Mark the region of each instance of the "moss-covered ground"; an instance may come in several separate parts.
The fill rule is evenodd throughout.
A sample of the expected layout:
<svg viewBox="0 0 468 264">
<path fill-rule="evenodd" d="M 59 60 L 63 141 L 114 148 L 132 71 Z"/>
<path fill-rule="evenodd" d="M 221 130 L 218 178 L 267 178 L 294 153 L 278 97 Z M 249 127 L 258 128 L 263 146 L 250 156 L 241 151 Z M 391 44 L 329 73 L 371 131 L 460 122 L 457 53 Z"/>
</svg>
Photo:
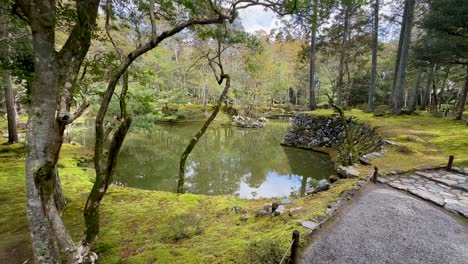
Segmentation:
<svg viewBox="0 0 468 264">
<path fill-rule="evenodd" d="M 314 220 L 326 216 L 325 210 L 329 204 L 337 200 L 344 190 L 355 188 L 356 179 L 343 179 L 334 184 L 330 191 L 295 199 L 293 204 L 287 207 L 303 207 L 300 211 L 275 217 L 255 217 L 253 213 L 266 202 L 271 202 L 278 199 L 262 199 L 250 200 L 226 196 L 210 196 L 186 194 L 180 195 L 165 192 L 149 191 L 113 186 L 109 190 L 102 205 L 101 230 L 99 240 L 95 249 L 100 255 L 100 263 L 251 263 L 252 259 L 248 256 L 249 243 L 253 241 L 277 241 L 282 249 L 287 249 L 293 229 L 305 231 L 296 221 L 301 220 Z M 426 113 L 422 113 L 418 116 L 376 117 L 358 110 L 345 112 L 377 128 L 386 138 L 399 144 L 404 147 L 385 147 L 388 151 L 385 157 L 373 161 L 382 171 L 391 170 L 406 170 L 424 165 L 445 164 L 448 155 L 456 155 L 456 165 L 468 165 L 468 127 L 463 123 L 448 119 L 433 117 Z M 4 144 L 7 140 L 0 137 L 0 200 L 2 204 L 0 208 L 0 263 L 21 263 L 30 256 L 29 241 L 29 234 L 27 229 L 25 207 L 24 147 L 23 143 L 8 145 Z M 94 170 L 77 166 L 77 159 L 91 153 L 80 146 L 64 144 L 59 163 L 61 179 L 68 205 L 62 217 L 76 240 L 80 238 L 83 228 L 82 208 L 92 185 Z M 331 110 L 321 110 L 313 113 L 325 115 L 333 114 Z M 5 131 L 5 121 L 0 118 L 0 130 Z M 235 206 L 240 206 L 243 212 L 237 213 L 231 209 Z M 360 167 L 361 172 L 371 171 L 371 167 Z M 247 220 L 241 215 L 248 214 Z"/>
<path fill-rule="evenodd" d="M 446 165 L 450 154 L 455 156 L 455 166 L 468 166 L 468 127 L 464 121 L 457 121 L 449 118 L 435 117 L 431 114 L 427 112 L 419 112 L 415 115 L 387 116 L 376 117 L 369 113 L 359 110 L 354 109 L 344 112 L 348 116 L 354 116 L 358 121 L 365 122 L 376 128 L 387 139 L 400 145 L 401 147 L 385 146 L 387 152 L 383 158 L 379 158 L 372 161 L 382 172 L 398 170 L 405 171 L 415 169 L 419 167 L 430 166 Z M 332 110 L 320 110 L 312 112 L 313 114 L 322 115 L 330 115 L 334 114 Z"/>
<path fill-rule="evenodd" d="M 295 198 L 294 203 L 286 207 L 303 207 L 300 211 L 275 217 L 255 217 L 254 212 L 267 202 L 278 201 L 278 199 L 262 199 L 250 200 L 227 196 L 181 195 L 166 192 L 148 191 L 122 187 L 111 186 L 102 204 L 101 229 L 99 240 L 95 249 L 100 255 L 100 263 L 252 263 L 252 258 L 247 255 L 249 243 L 253 241 L 277 241 L 281 250 L 287 249 L 293 230 L 307 231 L 298 224 L 297 220 L 317 219 L 326 216 L 325 210 L 330 203 L 337 200 L 343 191 L 354 188 L 355 179 L 345 179 L 336 183 L 330 191 L 303 198 Z M 24 143 L 6 145 L 6 138 L 0 138 L 0 200 L 3 204 L 0 208 L 0 263 L 21 263 L 30 256 L 29 235 L 27 228 L 25 208 Z M 79 239 L 83 231 L 82 208 L 92 185 L 94 170 L 77 166 L 79 158 L 86 155 L 90 152 L 77 145 L 64 144 L 59 162 L 60 174 L 68 205 L 62 216 L 75 240 Z M 242 211 L 238 214 L 231 209 L 235 206 L 241 207 Z M 245 220 L 244 214 L 249 214 Z M 271 250 L 263 248 L 258 250 Z"/>
</svg>

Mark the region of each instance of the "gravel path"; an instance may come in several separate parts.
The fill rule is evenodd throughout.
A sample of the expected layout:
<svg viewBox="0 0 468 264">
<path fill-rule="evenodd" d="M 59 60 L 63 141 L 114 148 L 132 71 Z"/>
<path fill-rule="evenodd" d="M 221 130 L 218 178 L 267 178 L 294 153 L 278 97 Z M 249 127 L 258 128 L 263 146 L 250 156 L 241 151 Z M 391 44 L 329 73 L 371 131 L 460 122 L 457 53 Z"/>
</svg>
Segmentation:
<svg viewBox="0 0 468 264">
<path fill-rule="evenodd" d="M 468 225 L 467 220 L 449 213 L 429 203 L 402 192 L 397 191 L 387 187 L 381 187 L 370 184 L 361 190 L 351 203 L 314 236 L 314 241 L 305 251 L 301 263 L 305 264 L 334 263 L 406 263 L 436 264 L 445 263 L 468 264 Z"/>
</svg>

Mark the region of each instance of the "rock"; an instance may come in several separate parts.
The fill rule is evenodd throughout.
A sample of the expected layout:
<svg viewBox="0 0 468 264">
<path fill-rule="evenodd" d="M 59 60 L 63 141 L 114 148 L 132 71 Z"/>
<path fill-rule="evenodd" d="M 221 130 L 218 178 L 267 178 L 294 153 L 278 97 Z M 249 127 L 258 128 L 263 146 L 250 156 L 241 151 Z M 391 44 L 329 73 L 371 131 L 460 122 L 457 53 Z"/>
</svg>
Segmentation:
<svg viewBox="0 0 468 264">
<path fill-rule="evenodd" d="M 449 186 L 453 186 L 458 184 L 458 182 L 456 181 L 451 180 L 442 178 L 433 178 L 436 180 Z"/>
<path fill-rule="evenodd" d="M 280 205 L 280 204 L 275 202 L 273 203 L 272 204 L 272 212 L 275 212 Z"/>
<path fill-rule="evenodd" d="M 330 187 L 330 183 L 327 179 L 324 179 L 320 180 L 316 187 L 309 193 L 307 194 L 312 194 L 328 190 Z"/>
<path fill-rule="evenodd" d="M 462 183 L 464 184 L 459 184 L 455 186 L 460 189 L 461 189 L 466 192 L 468 192 L 468 183 Z"/>
<path fill-rule="evenodd" d="M 240 217 L 240 220 L 243 221 L 247 221 L 250 217 L 246 212 L 244 215 L 243 213 Z"/>
<path fill-rule="evenodd" d="M 264 210 L 269 213 L 272 213 L 273 212 L 272 208 L 272 204 L 271 203 L 268 203 L 264 204 L 260 210 Z"/>
<path fill-rule="evenodd" d="M 261 117 L 257 119 L 259 120 L 257 121 L 262 122 L 267 122 L 268 121 L 265 117 Z"/>
<path fill-rule="evenodd" d="M 346 167 L 341 165 L 337 168 L 336 172 L 340 175 L 346 178 L 348 178 L 359 177 L 360 173 L 360 172 L 356 170 L 351 166 Z"/>
<path fill-rule="evenodd" d="M 370 160 L 365 157 L 360 157 L 359 160 L 361 164 L 366 165 L 371 165 L 371 164 Z"/>
<path fill-rule="evenodd" d="M 467 218 L 468 218 L 468 206 L 461 203 L 457 201 L 450 201 L 445 204 L 444 207 L 445 208 L 450 211 L 456 213 L 460 214 Z"/>
<path fill-rule="evenodd" d="M 294 203 L 293 202 L 293 200 L 289 198 L 285 199 L 284 199 L 280 201 L 280 204 L 285 205 Z"/>
<path fill-rule="evenodd" d="M 408 186 L 400 184 L 400 183 L 393 182 L 389 182 L 388 185 L 390 185 L 390 186 L 400 190 L 406 190 L 404 191 L 408 190 Z"/>
<path fill-rule="evenodd" d="M 394 146 L 400 146 L 400 145 L 396 143 L 389 140 L 384 139 L 383 142 L 384 144 Z"/>
<path fill-rule="evenodd" d="M 451 180 L 458 181 L 466 181 L 467 179 L 467 177 L 460 175 L 450 174 L 446 174 L 445 177 Z"/>
<path fill-rule="evenodd" d="M 243 209 L 239 206 L 235 206 L 232 208 L 232 212 L 233 211 L 236 213 L 240 213 L 242 210 Z"/>
<path fill-rule="evenodd" d="M 259 209 L 261 210 L 257 210 L 255 213 L 256 218 L 257 217 L 266 216 L 271 216 L 271 212 L 265 211 L 267 210 Z"/>
<path fill-rule="evenodd" d="M 433 193 L 419 189 L 410 189 L 409 192 L 421 198 L 432 202 L 440 206 L 443 206 L 445 203 L 443 198 Z"/>
<path fill-rule="evenodd" d="M 273 216 L 278 216 L 284 213 L 285 211 L 286 213 L 286 207 L 285 209 L 284 205 L 280 205 L 276 208 L 277 209 L 273 211 Z"/>
<path fill-rule="evenodd" d="M 313 230 L 317 228 L 318 224 L 314 222 L 310 221 L 302 221 L 300 222 L 301 226 L 302 226 L 309 229 Z"/>
<path fill-rule="evenodd" d="M 302 207 L 297 207 L 289 209 L 289 213 L 292 214 L 294 213 L 302 210 Z"/>
</svg>

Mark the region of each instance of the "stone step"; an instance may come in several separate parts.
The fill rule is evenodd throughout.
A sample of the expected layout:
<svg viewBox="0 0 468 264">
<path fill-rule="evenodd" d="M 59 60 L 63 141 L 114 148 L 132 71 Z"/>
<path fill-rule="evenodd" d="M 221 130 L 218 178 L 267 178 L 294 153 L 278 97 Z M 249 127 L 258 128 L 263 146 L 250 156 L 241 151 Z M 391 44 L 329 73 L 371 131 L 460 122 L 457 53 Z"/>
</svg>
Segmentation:
<svg viewBox="0 0 468 264">
<path fill-rule="evenodd" d="M 439 176 L 433 174 L 435 173 L 430 173 L 418 171 L 417 171 L 414 173 L 430 181 L 436 182 L 444 185 L 448 187 L 458 189 L 464 191 L 468 191 L 467 187 L 468 187 L 466 183 L 464 183 L 460 184 L 460 183 L 454 180 L 453 180 L 442 178 Z"/>
</svg>

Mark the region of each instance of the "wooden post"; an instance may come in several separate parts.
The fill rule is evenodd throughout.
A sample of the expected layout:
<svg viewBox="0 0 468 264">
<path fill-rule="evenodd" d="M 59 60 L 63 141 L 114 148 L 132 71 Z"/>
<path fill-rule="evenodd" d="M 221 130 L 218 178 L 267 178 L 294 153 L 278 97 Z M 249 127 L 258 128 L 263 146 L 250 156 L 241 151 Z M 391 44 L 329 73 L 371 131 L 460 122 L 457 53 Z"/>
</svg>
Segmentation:
<svg viewBox="0 0 468 264">
<path fill-rule="evenodd" d="M 299 262 L 298 253 L 299 243 L 299 239 L 300 235 L 299 231 L 295 230 L 293 231 L 292 240 L 293 240 L 291 248 L 291 264 L 298 264 Z"/>
<path fill-rule="evenodd" d="M 374 172 L 371 179 L 373 180 L 371 181 L 375 184 L 377 183 L 378 171 L 378 167 L 374 167 Z"/>
<path fill-rule="evenodd" d="M 451 155 L 450 154 L 449 159 L 447 167 L 447 171 L 450 171 L 452 168 L 453 163 L 454 159 L 454 157 L 455 156 Z"/>
</svg>

